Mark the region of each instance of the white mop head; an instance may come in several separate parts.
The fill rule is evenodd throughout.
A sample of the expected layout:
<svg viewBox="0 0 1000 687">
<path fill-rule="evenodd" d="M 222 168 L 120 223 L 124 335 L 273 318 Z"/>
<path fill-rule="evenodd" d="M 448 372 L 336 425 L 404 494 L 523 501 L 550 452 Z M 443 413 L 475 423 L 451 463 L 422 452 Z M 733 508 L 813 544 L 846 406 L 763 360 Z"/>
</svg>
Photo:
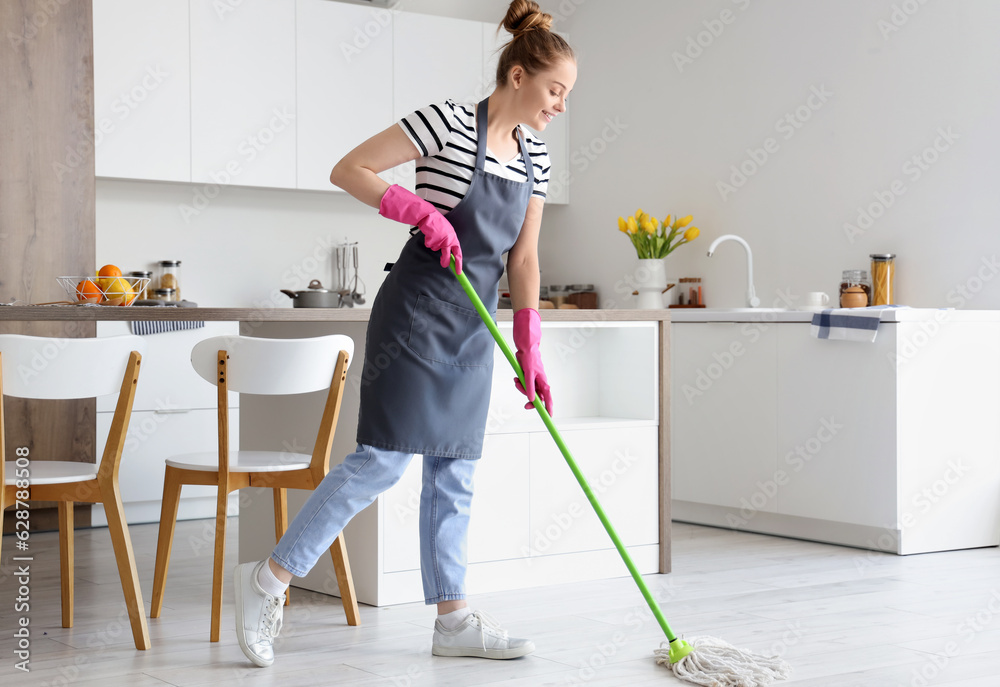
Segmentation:
<svg viewBox="0 0 1000 687">
<path fill-rule="evenodd" d="M 671 665 L 666 641 L 654 653 L 658 664 L 669 666 L 678 678 L 707 687 L 760 687 L 771 684 L 774 680 L 785 679 L 790 675 L 791 669 L 787 662 L 777 656 L 765 657 L 734 646 L 720 639 L 709 637 L 697 637 L 688 642 L 695 650 L 675 663 Z"/>
</svg>

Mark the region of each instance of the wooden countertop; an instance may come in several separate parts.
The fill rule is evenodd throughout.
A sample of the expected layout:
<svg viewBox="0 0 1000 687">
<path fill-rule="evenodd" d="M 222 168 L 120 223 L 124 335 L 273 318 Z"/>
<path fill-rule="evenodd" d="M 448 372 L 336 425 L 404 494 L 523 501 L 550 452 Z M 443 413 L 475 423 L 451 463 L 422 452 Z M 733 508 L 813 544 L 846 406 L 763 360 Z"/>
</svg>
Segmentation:
<svg viewBox="0 0 1000 687">
<path fill-rule="evenodd" d="M 134 306 L 130 307 L 92 306 L 0 306 L 0 321 L 134 321 L 203 321 L 322 322 L 368 322 L 371 308 L 213 308 L 205 307 L 191 308 Z M 606 309 L 541 309 L 540 313 L 542 321 L 670 321 L 670 310 Z M 514 312 L 509 309 L 497 309 L 497 321 L 512 321 Z"/>
</svg>

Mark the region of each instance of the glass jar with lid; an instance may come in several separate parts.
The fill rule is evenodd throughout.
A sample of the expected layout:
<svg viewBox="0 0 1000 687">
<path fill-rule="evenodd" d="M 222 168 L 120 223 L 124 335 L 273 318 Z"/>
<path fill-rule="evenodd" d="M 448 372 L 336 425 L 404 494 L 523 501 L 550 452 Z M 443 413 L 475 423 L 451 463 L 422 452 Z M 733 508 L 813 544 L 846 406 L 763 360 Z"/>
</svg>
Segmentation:
<svg viewBox="0 0 1000 687">
<path fill-rule="evenodd" d="M 868 307 L 871 303 L 872 286 L 866 270 L 843 270 L 839 293 L 839 305 L 843 308 Z"/>
<path fill-rule="evenodd" d="M 136 286 L 142 285 L 137 298 L 142 299 L 152 299 L 154 286 L 152 282 L 153 272 L 148 270 L 130 271 L 127 276 L 132 280 L 146 279 L 146 282 L 136 281 L 132 282 Z"/>
<path fill-rule="evenodd" d="M 164 260 L 159 262 L 159 280 L 158 285 L 160 289 L 173 289 L 173 297 L 169 300 L 181 300 L 180 277 L 180 271 L 181 261 L 177 260 Z"/>
<path fill-rule="evenodd" d="M 888 253 L 884 254 L 871 254 L 872 294 L 871 305 L 890 305 L 894 303 L 894 287 L 893 287 L 895 268 L 894 264 L 895 254 Z"/>
</svg>

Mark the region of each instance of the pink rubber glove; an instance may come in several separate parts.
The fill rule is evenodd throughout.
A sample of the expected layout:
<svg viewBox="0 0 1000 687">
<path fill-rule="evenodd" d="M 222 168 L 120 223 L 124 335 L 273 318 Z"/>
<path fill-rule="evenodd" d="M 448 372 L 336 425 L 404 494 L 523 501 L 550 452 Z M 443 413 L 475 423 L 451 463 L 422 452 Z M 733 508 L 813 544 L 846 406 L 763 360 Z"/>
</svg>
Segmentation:
<svg viewBox="0 0 1000 687">
<path fill-rule="evenodd" d="M 523 308 L 514 312 L 513 325 L 513 337 L 517 350 L 515 356 L 522 369 L 527 391 L 518 378 L 514 379 L 516 388 L 527 396 L 529 401 L 524 407 L 532 410 L 536 392 L 543 402 L 549 415 L 552 416 L 552 405 L 551 390 L 544 371 L 539 350 L 540 336 L 540 316 L 537 310 L 532 308 Z"/>
<path fill-rule="evenodd" d="M 424 235 L 424 243 L 427 248 L 441 251 L 441 266 L 448 269 L 451 255 L 455 257 L 456 273 L 462 274 L 462 255 L 460 245 L 455 230 L 448 221 L 432 204 L 400 186 L 393 184 L 387 190 L 380 201 L 379 214 L 390 219 L 417 226 Z"/>
</svg>

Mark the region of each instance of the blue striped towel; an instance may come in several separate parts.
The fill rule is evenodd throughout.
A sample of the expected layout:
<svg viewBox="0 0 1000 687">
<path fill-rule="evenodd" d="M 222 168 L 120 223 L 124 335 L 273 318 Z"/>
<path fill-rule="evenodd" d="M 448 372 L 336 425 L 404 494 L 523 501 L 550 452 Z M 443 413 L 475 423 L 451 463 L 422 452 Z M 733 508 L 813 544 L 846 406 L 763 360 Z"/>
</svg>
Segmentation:
<svg viewBox="0 0 1000 687">
<path fill-rule="evenodd" d="M 811 335 L 817 338 L 824 339 L 869 342 L 874 342 L 881 316 L 882 311 L 891 308 L 904 308 L 909 306 L 889 305 L 881 305 L 862 308 L 840 308 L 823 310 L 813 315 L 811 327 Z"/>
<path fill-rule="evenodd" d="M 133 335 L 147 335 L 165 332 L 201 328 L 205 326 L 205 321 L 130 321 L 130 327 Z"/>
</svg>

